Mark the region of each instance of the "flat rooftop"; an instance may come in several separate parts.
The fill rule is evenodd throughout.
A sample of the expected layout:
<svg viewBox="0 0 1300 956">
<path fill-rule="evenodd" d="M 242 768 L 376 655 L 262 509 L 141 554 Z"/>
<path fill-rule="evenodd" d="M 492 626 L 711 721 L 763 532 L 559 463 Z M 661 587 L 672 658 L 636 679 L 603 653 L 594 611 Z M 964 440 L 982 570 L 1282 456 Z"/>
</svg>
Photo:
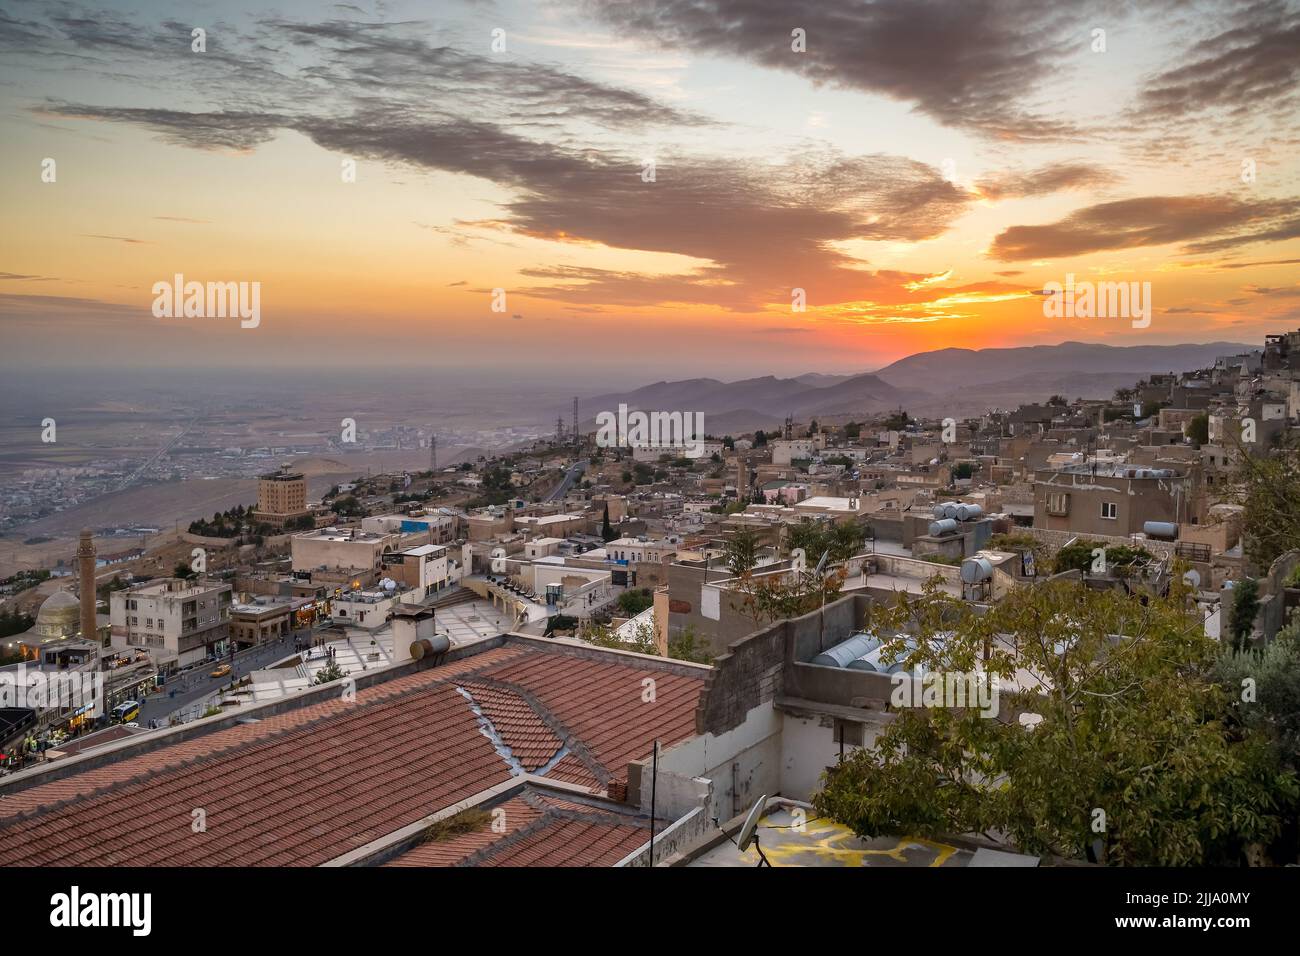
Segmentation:
<svg viewBox="0 0 1300 956">
<path fill-rule="evenodd" d="M 330 527 L 306 532 L 295 536 L 296 539 L 338 542 L 346 542 L 353 541 L 357 542 L 374 543 L 390 537 L 390 533 L 382 533 L 357 530 L 346 530 Z"/>
<path fill-rule="evenodd" d="M 814 810 L 786 801 L 770 801 L 756 830 L 763 853 L 773 867 L 908 867 L 1037 866 L 1037 858 L 1024 855 L 962 846 L 938 840 L 907 836 L 859 837 L 846 826 L 817 816 Z M 731 840 L 724 839 L 684 863 L 693 867 L 757 867 L 761 859 L 758 850 L 752 845 L 742 853 Z M 802 809 L 801 819 L 796 819 L 795 811 Z"/>
</svg>

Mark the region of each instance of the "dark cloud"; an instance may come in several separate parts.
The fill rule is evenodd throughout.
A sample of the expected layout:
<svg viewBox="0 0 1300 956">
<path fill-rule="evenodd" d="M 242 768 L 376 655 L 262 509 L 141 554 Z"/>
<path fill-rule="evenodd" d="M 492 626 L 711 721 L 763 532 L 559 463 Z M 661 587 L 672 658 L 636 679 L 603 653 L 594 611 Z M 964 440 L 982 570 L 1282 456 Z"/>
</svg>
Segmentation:
<svg viewBox="0 0 1300 956">
<path fill-rule="evenodd" d="M 975 184 L 976 189 L 983 197 L 994 200 L 1042 196 L 1062 191 L 1109 184 L 1115 181 L 1117 176 L 1102 167 L 1086 163 L 1062 163 L 1042 167 L 1034 170 L 1002 173 L 986 177 Z"/>
<path fill-rule="evenodd" d="M 1144 85 L 1130 113 L 1145 120 L 1178 121 L 1213 111 L 1221 117 L 1294 113 L 1300 87 L 1300 11 L 1286 2 L 1266 2 L 1218 10 L 1213 21 L 1222 27 L 1221 31 L 1192 45 L 1175 66 L 1153 76 Z"/>
<path fill-rule="evenodd" d="M 656 165 L 656 182 L 642 182 L 640 160 L 606 151 L 545 143 L 486 121 L 454 116 L 425 118 L 405 108 L 376 108 L 366 114 L 343 118 L 250 114 L 239 143 L 252 144 L 272 137 L 279 126 L 301 132 L 322 147 L 348 155 L 480 177 L 514 190 L 515 198 L 505 202 L 506 220 L 491 227 L 541 239 L 596 242 L 619 248 L 680 254 L 707 261 L 694 272 L 672 277 L 593 274 L 578 278 L 580 292 L 609 294 L 618 302 L 683 301 L 753 307 L 775 294 L 788 299 L 791 287 L 802 287 L 820 304 L 863 298 L 882 283 L 830 243 L 849 240 L 920 241 L 943 233 L 972 200 L 926 164 L 895 156 L 844 157 L 831 152 L 809 153 L 783 166 L 695 157 L 666 157 Z M 231 114 L 185 114 L 174 111 L 67 105 L 51 109 L 60 115 L 133 123 L 189 146 L 233 145 Z"/>
<path fill-rule="evenodd" d="M 1216 264 L 1216 268 L 1231 269 L 1252 268 L 1262 266 L 1283 265 L 1300 264 L 1300 259 L 1284 259 L 1280 260 L 1251 261 L 1247 262 L 1225 262 Z"/>
<path fill-rule="evenodd" d="M 159 134 L 164 141 L 183 146 L 204 149 L 228 149 L 247 150 L 273 139 L 277 129 L 291 124 L 286 117 L 254 112 L 191 112 L 152 108 L 104 107 L 70 104 L 50 104 L 42 108 L 41 113 L 66 118 L 95 120 L 126 123 L 147 128 Z"/>
<path fill-rule="evenodd" d="M 1060 8 L 1030 0 L 888 0 L 793 3 L 788 0 L 577 0 L 583 11 L 623 33 L 655 41 L 666 48 L 738 56 L 771 68 L 790 71 L 813 82 L 860 90 L 908 102 L 942 124 L 1008 140 L 1051 140 L 1074 135 L 1074 123 L 1046 114 L 1029 100 L 1030 93 L 1059 71 L 1063 62 L 1088 52 L 1088 13 L 1108 5 L 1097 3 L 1075 4 Z M 797 53 L 790 48 L 793 28 L 806 30 L 807 52 Z M 1115 6 L 1112 19 L 1119 20 L 1123 10 Z"/>
<path fill-rule="evenodd" d="M 1296 221 L 1280 227 L 1277 223 L 1300 211 L 1300 203 L 1293 201 L 1249 201 L 1217 196 L 1153 196 L 1107 202 L 1079 209 L 1060 221 L 1045 225 L 1010 227 L 996 237 L 988 254 L 1001 261 L 1065 257 L 1100 251 L 1162 245 L 1223 234 L 1229 235 L 1187 247 L 1189 251 L 1203 251 L 1253 241 L 1298 228 Z"/>
</svg>

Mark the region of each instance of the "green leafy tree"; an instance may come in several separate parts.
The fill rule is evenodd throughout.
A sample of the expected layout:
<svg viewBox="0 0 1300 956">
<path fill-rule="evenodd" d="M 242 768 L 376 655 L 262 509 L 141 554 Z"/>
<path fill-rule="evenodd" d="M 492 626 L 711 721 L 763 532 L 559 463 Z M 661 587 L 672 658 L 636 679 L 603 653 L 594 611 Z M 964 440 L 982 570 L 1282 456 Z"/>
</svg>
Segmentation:
<svg viewBox="0 0 1300 956">
<path fill-rule="evenodd" d="M 706 642 L 696 634 L 692 626 L 688 625 L 677 635 L 669 637 L 668 646 L 668 656 L 673 659 L 682 660 L 698 663 L 711 664 L 714 657 Z"/>
<path fill-rule="evenodd" d="M 1208 443 L 1209 439 L 1209 413 L 1201 413 L 1189 420 L 1186 427 L 1186 436 L 1198 447 Z"/>
<path fill-rule="evenodd" d="M 1233 590 L 1233 599 L 1229 624 L 1229 632 L 1232 638 L 1234 648 L 1239 651 L 1244 650 L 1248 645 L 1253 632 L 1254 622 L 1260 607 L 1258 582 L 1254 579 L 1246 578 L 1237 583 Z"/>
<path fill-rule="evenodd" d="M 628 617 L 633 617 L 641 613 L 653 605 L 653 596 L 649 588 L 640 588 L 626 591 L 619 595 L 618 604 L 621 612 Z"/>
<path fill-rule="evenodd" d="M 601 535 L 604 542 L 609 542 L 617 538 L 618 534 L 612 527 L 610 519 L 608 502 L 606 503 L 604 509 L 602 521 Z"/>
<path fill-rule="evenodd" d="M 1279 446 L 1267 454 L 1251 454 L 1239 441 L 1236 445 L 1235 499 L 1243 506 L 1243 535 L 1245 553 L 1261 572 L 1265 571 L 1279 555 L 1300 546 L 1300 447 L 1293 443 Z"/>
<path fill-rule="evenodd" d="M 724 542 L 724 554 L 726 563 L 732 574 L 739 576 L 747 574 L 757 565 L 758 537 L 756 531 L 746 528 L 737 531 Z"/>
<path fill-rule="evenodd" d="M 934 672 L 971 673 L 977 666 L 1009 683 L 1016 673 L 1032 675 L 1018 690 L 1004 685 L 993 717 L 969 707 L 902 707 L 871 749 L 856 750 L 828 773 L 813 806 L 864 836 L 906 833 L 925 835 L 976 833 L 1024 852 L 1081 858 L 1092 841 L 1100 839 L 1105 862 L 1123 865 L 1222 865 L 1239 863 L 1251 847 L 1273 844 L 1295 812 L 1300 791 L 1295 774 L 1280 764 L 1269 741 L 1243 727 L 1228 728 L 1232 704 L 1210 673 L 1219 651 L 1179 583 L 1170 595 L 1141 604 L 1114 590 L 1099 591 L 1060 581 L 1014 590 L 984 614 L 930 585 L 922 596 L 900 595 L 893 607 L 875 610 L 870 626 L 879 634 L 910 634 L 914 648 L 893 637 L 885 644 L 885 655 Z M 1032 730 L 1020 723 L 1020 713 L 1038 715 Z"/>
<path fill-rule="evenodd" d="M 346 676 L 349 672 L 345 670 L 335 661 L 330 660 L 321 670 L 317 672 L 313 683 L 317 685 L 322 685 L 339 680 Z"/>
</svg>

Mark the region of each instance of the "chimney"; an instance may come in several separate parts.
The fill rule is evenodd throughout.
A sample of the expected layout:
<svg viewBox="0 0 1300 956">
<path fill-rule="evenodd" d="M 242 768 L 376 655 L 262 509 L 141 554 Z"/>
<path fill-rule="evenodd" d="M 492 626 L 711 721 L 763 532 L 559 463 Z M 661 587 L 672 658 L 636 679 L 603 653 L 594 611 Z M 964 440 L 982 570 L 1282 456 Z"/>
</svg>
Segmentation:
<svg viewBox="0 0 1300 956">
<path fill-rule="evenodd" d="M 90 529 L 83 529 L 80 533 L 80 539 L 77 554 L 79 567 L 80 593 L 80 615 L 81 635 L 83 639 L 97 641 L 95 575 L 96 553 L 93 542 L 93 536 Z"/>
</svg>

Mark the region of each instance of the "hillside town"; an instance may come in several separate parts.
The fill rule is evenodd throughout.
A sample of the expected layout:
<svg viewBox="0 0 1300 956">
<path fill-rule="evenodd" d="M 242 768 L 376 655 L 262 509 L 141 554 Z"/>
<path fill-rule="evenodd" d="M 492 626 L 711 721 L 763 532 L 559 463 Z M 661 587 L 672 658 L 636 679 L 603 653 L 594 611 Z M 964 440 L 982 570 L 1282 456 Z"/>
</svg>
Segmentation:
<svg viewBox="0 0 1300 956">
<path fill-rule="evenodd" d="M 1203 368 L 1147 376 L 1102 401 L 1060 396 L 971 418 L 917 418 L 907 413 L 787 422 L 776 431 L 694 436 L 686 443 L 579 426 L 628 409 L 590 409 L 543 437 L 442 468 L 360 476 L 311 501 L 304 476 L 287 464 L 259 476 L 256 501 L 193 523 L 178 541 L 101 561 L 89 529 L 54 587 L 39 573 L 8 581 L 0 645 L 0 865 L 70 865 L 739 866 L 771 857 L 788 865 L 871 865 L 876 853 L 906 865 L 1295 864 L 1294 795 L 1278 789 L 1272 823 L 1189 847 L 1143 846 L 1116 805 L 1113 829 L 1080 827 L 1051 840 L 1020 835 L 1013 823 L 934 830 L 918 841 L 909 808 L 859 810 L 847 791 L 890 773 L 879 760 L 906 726 L 897 692 L 961 673 L 1016 735 L 1044 734 L 1058 714 L 1100 706 L 1060 695 L 1097 677 L 1070 669 L 1121 658 L 1116 648 L 1158 646 L 1165 623 L 1204 652 L 1262 656 L 1300 645 L 1300 549 L 1294 492 L 1300 427 L 1300 329 Z M 739 847 L 731 840 L 755 811 L 767 844 Z M 633 409 L 681 426 L 692 411 Z M 1124 715 L 1163 706 L 1154 693 Z M 191 808 L 204 808 L 205 828 L 190 829 Z"/>
</svg>

